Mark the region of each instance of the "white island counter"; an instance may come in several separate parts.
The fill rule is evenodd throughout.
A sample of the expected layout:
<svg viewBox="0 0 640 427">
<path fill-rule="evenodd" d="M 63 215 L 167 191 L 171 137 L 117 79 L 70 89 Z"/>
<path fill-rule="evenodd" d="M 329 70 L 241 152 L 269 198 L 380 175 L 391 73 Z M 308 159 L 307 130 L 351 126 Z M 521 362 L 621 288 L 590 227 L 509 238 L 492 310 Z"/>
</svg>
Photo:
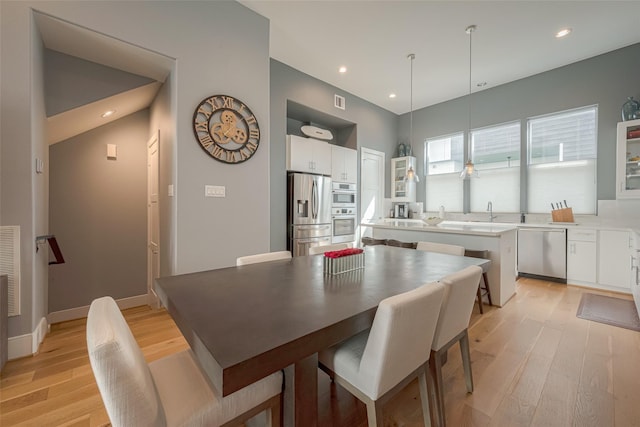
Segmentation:
<svg viewBox="0 0 640 427">
<path fill-rule="evenodd" d="M 426 241 L 459 245 L 471 250 L 488 250 L 492 263 L 488 276 L 493 305 L 503 306 L 515 293 L 516 267 L 516 247 L 517 225 L 474 222 L 445 221 L 435 226 L 430 226 L 419 220 L 384 219 L 382 220 L 365 222 L 361 224 L 363 231 L 368 228 L 372 230 L 372 237 L 383 239 L 394 239 L 406 242 Z"/>
</svg>

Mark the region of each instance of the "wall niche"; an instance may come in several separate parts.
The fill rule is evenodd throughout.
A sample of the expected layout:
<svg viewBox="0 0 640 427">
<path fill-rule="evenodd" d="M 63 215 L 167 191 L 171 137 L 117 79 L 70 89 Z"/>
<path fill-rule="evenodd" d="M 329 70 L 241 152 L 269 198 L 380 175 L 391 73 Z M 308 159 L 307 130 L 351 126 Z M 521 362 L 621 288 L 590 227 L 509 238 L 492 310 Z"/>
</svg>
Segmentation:
<svg viewBox="0 0 640 427">
<path fill-rule="evenodd" d="M 303 125 L 311 125 L 323 129 L 330 130 L 334 138 L 328 141 L 328 143 L 353 149 L 357 149 L 357 124 L 332 115 L 324 113 L 293 101 L 287 100 L 287 134 L 307 137 L 300 130 Z"/>
</svg>

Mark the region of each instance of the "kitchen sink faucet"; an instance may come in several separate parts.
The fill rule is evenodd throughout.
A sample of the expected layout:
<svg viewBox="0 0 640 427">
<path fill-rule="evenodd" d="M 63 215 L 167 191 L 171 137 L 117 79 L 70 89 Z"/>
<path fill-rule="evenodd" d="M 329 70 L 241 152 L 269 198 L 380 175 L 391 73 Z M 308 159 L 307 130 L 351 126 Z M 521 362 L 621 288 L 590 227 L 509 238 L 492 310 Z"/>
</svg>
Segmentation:
<svg viewBox="0 0 640 427">
<path fill-rule="evenodd" d="M 492 222 L 494 221 L 492 220 L 498 217 L 496 216 L 494 216 L 492 210 L 492 203 L 490 200 L 488 203 L 487 210 L 489 213 L 489 221 Z"/>
</svg>

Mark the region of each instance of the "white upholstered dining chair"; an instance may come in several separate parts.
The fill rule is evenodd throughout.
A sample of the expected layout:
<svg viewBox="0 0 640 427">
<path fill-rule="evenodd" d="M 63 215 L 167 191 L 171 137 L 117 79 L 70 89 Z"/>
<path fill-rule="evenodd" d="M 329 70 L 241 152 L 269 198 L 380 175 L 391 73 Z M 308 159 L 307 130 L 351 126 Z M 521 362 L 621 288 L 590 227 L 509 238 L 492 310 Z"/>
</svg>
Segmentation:
<svg viewBox="0 0 640 427">
<path fill-rule="evenodd" d="M 459 341 L 460 345 L 467 390 L 469 393 L 473 392 L 473 384 L 468 336 L 467 331 L 476 295 L 478 285 L 482 272 L 482 268 L 478 266 L 470 266 L 460 271 L 444 277 L 441 282 L 445 287 L 445 292 L 433 340 L 429 366 L 435 387 L 431 388 L 431 399 L 435 407 L 435 415 L 439 421 L 438 426 L 444 427 L 446 423 L 444 409 L 444 388 L 442 372 L 442 366 L 446 360 L 446 354 L 449 348 Z"/>
<path fill-rule="evenodd" d="M 334 251 L 346 249 L 351 247 L 351 245 L 347 243 L 339 243 L 335 244 L 310 247 L 308 250 L 308 255 L 314 255 L 319 254 L 330 251 Z"/>
<path fill-rule="evenodd" d="M 271 261 L 282 260 L 287 260 L 292 258 L 291 252 L 287 251 L 278 251 L 274 252 L 270 252 L 258 254 L 239 257 L 236 260 L 236 266 L 239 266 L 251 264 Z"/>
<path fill-rule="evenodd" d="M 387 298 L 380 302 L 371 328 L 345 341 L 319 353 L 319 364 L 334 380 L 366 404 L 369 427 L 383 426 L 382 405 L 417 376 L 419 380 L 421 401 L 425 426 L 430 426 L 430 416 L 427 386 L 427 364 L 430 354 L 430 348 L 444 293 L 444 285 L 436 282 L 427 284 L 413 290 Z M 416 336 L 416 331 L 420 331 L 420 335 Z"/>
<path fill-rule="evenodd" d="M 448 254 L 453 255 L 458 255 L 463 256 L 465 252 L 465 248 L 461 246 L 449 244 L 438 243 L 422 241 L 418 241 L 416 249 L 418 250 Z"/>
<path fill-rule="evenodd" d="M 201 371 L 190 349 L 168 356 L 147 364 L 143 354 L 116 303 L 111 297 L 103 297 L 93 301 L 89 309 L 86 334 L 89 358 L 99 390 L 113 427 L 152 426 L 225 426 L 240 425 L 261 412 L 268 411 L 267 425 L 280 425 L 281 407 L 282 373 L 278 372 L 225 397 L 215 390 Z"/>
</svg>

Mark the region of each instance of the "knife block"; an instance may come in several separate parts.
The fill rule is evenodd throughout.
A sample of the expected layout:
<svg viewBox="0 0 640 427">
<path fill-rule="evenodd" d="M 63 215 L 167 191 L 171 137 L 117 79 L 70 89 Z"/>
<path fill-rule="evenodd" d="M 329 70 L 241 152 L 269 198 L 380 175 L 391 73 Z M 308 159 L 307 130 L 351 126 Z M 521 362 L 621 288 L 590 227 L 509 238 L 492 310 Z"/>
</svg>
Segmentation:
<svg viewBox="0 0 640 427">
<path fill-rule="evenodd" d="M 563 208 L 561 209 L 556 209 L 551 211 L 552 217 L 552 221 L 555 222 L 574 222 L 574 220 L 572 208 Z"/>
</svg>

